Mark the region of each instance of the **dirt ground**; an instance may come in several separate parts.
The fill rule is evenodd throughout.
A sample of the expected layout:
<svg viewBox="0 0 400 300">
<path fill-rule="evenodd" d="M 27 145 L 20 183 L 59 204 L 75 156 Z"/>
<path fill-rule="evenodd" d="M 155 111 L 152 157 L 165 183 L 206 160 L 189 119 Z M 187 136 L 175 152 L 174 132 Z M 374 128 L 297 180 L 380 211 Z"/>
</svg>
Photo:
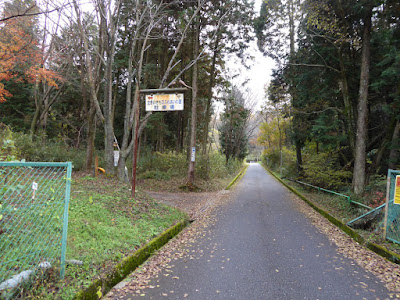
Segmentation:
<svg viewBox="0 0 400 300">
<path fill-rule="evenodd" d="M 147 194 L 153 198 L 163 203 L 171 206 L 176 207 L 182 210 L 188 214 L 191 220 L 197 220 L 200 216 L 202 214 L 214 204 L 219 202 L 219 198 L 230 193 L 226 190 L 222 190 L 217 192 L 204 192 L 200 193 L 192 192 L 182 192 L 178 193 L 166 192 L 160 192 L 146 191 Z"/>
</svg>

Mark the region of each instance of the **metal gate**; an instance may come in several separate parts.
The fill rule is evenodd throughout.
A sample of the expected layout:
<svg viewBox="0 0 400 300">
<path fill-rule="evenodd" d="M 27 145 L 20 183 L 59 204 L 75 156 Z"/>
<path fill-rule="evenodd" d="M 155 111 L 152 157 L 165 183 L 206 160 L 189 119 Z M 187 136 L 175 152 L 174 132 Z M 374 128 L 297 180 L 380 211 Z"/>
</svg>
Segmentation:
<svg viewBox="0 0 400 300">
<path fill-rule="evenodd" d="M 60 163 L 6 162 L 0 162 L 0 291 L 14 288 L 31 277 L 41 269 L 60 266 L 60 276 L 64 279 L 68 216 L 68 207 L 70 196 L 72 162 Z"/>
<path fill-rule="evenodd" d="M 400 244 L 400 204 L 395 204 L 394 200 L 395 196 L 396 176 L 400 175 L 400 171 L 388 169 L 387 197 L 386 201 L 387 205 L 385 213 L 385 235 L 387 239 L 393 242 Z"/>
</svg>

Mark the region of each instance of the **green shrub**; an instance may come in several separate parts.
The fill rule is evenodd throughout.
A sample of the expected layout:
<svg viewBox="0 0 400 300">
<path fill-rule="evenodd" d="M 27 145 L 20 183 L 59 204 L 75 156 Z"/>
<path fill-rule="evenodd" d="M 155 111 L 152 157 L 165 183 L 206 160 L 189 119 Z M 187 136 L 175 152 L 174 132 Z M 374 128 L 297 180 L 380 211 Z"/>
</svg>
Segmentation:
<svg viewBox="0 0 400 300">
<path fill-rule="evenodd" d="M 15 145 L 15 139 L 14 135 L 15 135 L 10 129 L 9 127 L 4 124 L 0 123 L 0 161 L 9 161 L 18 160 L 19 154 L 18 148 Z"/>
<path fill-rule="evenodd" d="M 33 142 L 30 138 L 29 135 L 21 133 L 13 133 L 15 142 L 15 146 L 18 150 L 19 155 L 19 159 L 25 159 L 26 161 L 39 162 L 62 162 L 69 161 L 73 162 L 74 168 L 75 170 L 79 170 L 83 168 L 85 164 L 86 154 L 85 149 L 79 149 L 66 146 L 64 143 L 56 140 L 46 140 L 44 136 L 39 136 Z"/>
<path fill-rule="evenodd" d="M 282 177 L 296 177 L 297 175 L 296 160 L 296 156 L 295 151 L 287 148 L 288 147 L 282 147 Z M 263 152 L 261 157 L 262 163 L 266 165 L 271 169 L 278 172 L 280 171 L 280 153 L 279 149 L 268 149 Z"/>
<path fill-rule="evenodd" d="M 169 176 L 181 176 L 186 173 L 187 169 L 187 164 L 185 155 L 181 153 L 176 154 L 172 152 L 163 153 L 157 152 L 147 153 L 140 157 L 138 164 L 138 173 L 144 173 L 148 171 L 148 170 L 164 172 Z"/>
<path fill-rule="evenodd" d="M 140 159 L 138 165 L 138 177 L 144 179 L 156 179 L 167 180 L 173 177 L 184 177 L 187 175 L 188 167 L 188 162 L 186 154 L 169 152 L 165 153 L 156 152 L 152 153 L 145 153 Z M 217 178 L 222 178 L 230 174 L 236 173 L 242 167 L 242 162 L 234 159 L 229 160 L 227 165 L 224 155 L 216 151 L 206 155 L 197 154 L 195 168 L 196 176 L 202 179 Z"/>
<path fill-rule="evenodd" d="M 307 182 L 320 187 L 327 188 L 333 188 L 337 189 L 347 184 L 351 181 L 352 176 L 352 172 L 342 169 L 338 161 L 338 154 L 330 152 L 322 152 L 322 153 L 310 155 L 307 158 L 303 163 L 304 175 Z"/>
<path fill-rule="evenodd" d="M 386 202 L 386 189 L 387 181 L 386 176 L 382 175 L 379 175 L 375 174 L 376 175 L 371 175 L 369 179 L 369 184 L 366 186 L 362 201 L 363 203 L 368 205 L 372 207 L 377 207 L 381 205 Z"/>
<path fill-rule="evenodd" d="M 211 153 L 208 155 L 198 155 L 196 163 L 196 175 L 203 179 L 216 178 L 222 178 L 235 173 L 242 167 L 243 163 L 242 161 L 232 158 L 226 164 L 226 159 L 224 155 L 217 151 Z"/>
</svg>

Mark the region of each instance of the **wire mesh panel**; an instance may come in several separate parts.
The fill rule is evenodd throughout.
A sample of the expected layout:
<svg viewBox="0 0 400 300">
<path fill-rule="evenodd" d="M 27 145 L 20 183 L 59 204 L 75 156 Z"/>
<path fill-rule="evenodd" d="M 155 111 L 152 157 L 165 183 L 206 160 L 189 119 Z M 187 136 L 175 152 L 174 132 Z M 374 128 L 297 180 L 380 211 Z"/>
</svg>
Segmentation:
<svg viewBox="0 0 400 300">
<path fill-rule="evenodd" d="M 20 284 L 32 278 L 34 274 L 44 269 L 60 264 L 61 277 L 64 278 L 66 244 L 68 217 L 68 207 L 70 192 L 72 163 L 38 163 L 0 162 L 0 291 L 14 288 Z"/>
<path fill-rule="evenodd" d="M 400 204 L 396 204 L 394 200 L 395 196 L 396 178 L 397 175 L 400 175 L 400 171 L 390 170 L 389 168 L 388 175 L 389 180 L 390 178 L 389 195 L 388 208 L 387 212 L 386 233 L 386 237 L 387 239 L 400 244 Z"/>
</svg>

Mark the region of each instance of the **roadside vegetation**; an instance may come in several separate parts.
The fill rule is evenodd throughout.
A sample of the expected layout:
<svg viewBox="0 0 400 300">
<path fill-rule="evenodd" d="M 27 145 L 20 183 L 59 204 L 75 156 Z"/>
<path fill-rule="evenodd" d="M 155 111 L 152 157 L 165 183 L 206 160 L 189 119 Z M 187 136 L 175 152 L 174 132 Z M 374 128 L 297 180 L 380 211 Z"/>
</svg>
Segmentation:
<svg viewBox="0 0 400 300">
<path fill-rule="evenodd" d="M 263 148 L 262 158 L 263 164 L 330 213 L 345 223 L 369 211 L 360 205 L 350 205 L 344 197 L 339 197 L 298 184 L 295 180 L 350 196 L 352 200 L 373 208 L 385 203 L 386 189 L 386 176 L 389 169 L 400 169 L 400 135 L 399 109 L 400 91 L 399 80 L 400 18 L 398 1 L 349 1 L 345 3 L 340 1 L 263 1 L 255 28 L 260 51 L 277 62 L 277 67 L 273 72 L 271 82 L 266 88 L 266 98 L 261 112 L 263 119 L 258 136 L 258 142 Z M 383 213 L 373 215 L 375 220 L 363 220 L 356 224 L 363 236 L 399 252 L 399 245 L 382 240 Z M 393 222 L 393 226 L 400 230 L 398 222 Z M 283 56 L 282 49 L 287 49 Z"/>
<path fill-rule="evenodd" d="M 158 225 L 128 247 L 135 247 L 181 217 L 180 213 L 148 200 L 143 191 L 219 190 L 238 170 L 251 149 L 250 159 L 260 160 L 283 178 L 300 180 L 324 188 L 347 194 L 353 199 L 374 208 L 384 201 L 384 177 L 389 169 L 400 169 L 400 4 L 394 0 L 370 1 L 293 0 L 263 1 L 258 13 L 250 0 L 146 1 L 90 1 L 92 6 L 89 13 L 86 1 L 73 0 L 69 5 L 52 1 L 4 0 L 0 12 L 0 161 L 74 161 L 73 199 L 78 199 L 79 207 L 70 206 L 79 233 L 85 227 L 112 235 L 113 223 L 124 224 L 148 221 Z M 277 62 L 266 90 L 265 102 L 260 112 L 255 113 L 255 98 L 245 80 L 228 68 L 227 57 L 234 57 L 238 63 L 248 68 L 251 42 L 256 42 L 260 51 Z M 188 88 L 184 92 L 184 109 L 180 111 L 159 111 L 160 107 L 145 111 L 143 89 Z M 298 187 L 342 220 L 347 221 L 364 212 L 345 203 L 345 199 L 310 192 Z M 129 202 L 128 178 L 132 172 L 132 148 L 138 140 L 138 205 Z M 116 253 L 101 245 L 98 252 L 89 252 L 87 257 L 114 261 Z M 106 178 L 91 178 L 96 156 L 106 173 Z M 381 225 L 363 233 L 377 240 Z M 74 256 L 82 255 L 77 236 Z M 119 150 L 119 165 L 114 167 L 114 153 Z M 85 265 L 89 269 L 85 281 L 94 274 L 95 270 Z M 141 217 L 134 215 L 137 206 Z"/>
<path fill-rule="evenodd" d="M 358 196 L 353 193 L 350 184 L 343 183 L 339 184 L 335 175 L 324 169 L 325 174 L 321 177 L 325 177 L 327 180 L 322 182 L 320 177 L 317 182 L 306 176 L 301 177 L 294 173 L 287 172 L 293 162 L 288 161 L 288 155 L 283 159 L 289 162 L 283 164 L 283 170 L 281 175 L 279 164 L 274 164 L 270 159 L 268 163 L 265 155 L 261 163 L 274 173 L 274 175 L 282 179 L 285 183 L 294 188 L 315 204 L 333 216 L 340 220 L 345 224 L 368 212 L 368 210 L 355 204 L 351 204 L 346 198 L 325 192 L 296 182 L 297 180 L 330 190 L 350 197 L 354 201 L 364 204 L 372 209 L 377 207 L 385 203 L 386 189 L 387 180 L 385 176 L 375 176 L 370 179 L 370 183 L 366 186 L 365 191 L 362 196 Z M 362 228 L 356 228 L 355 230 L 368 241 L 382 245 L 390 250 L 400 254 L 400 245 L 391 242 L 383 238 L 383 209 L 382 212 L 374 221 L 370 222 Z M 332 174 L 332 183 L 328 180 Z M 306 159 L 303 164 L 307 165 Z"/>
<path fill-rule="evenodd" d="M 87 287 L 97 278 L 106 276 L 116 264 L 168 228 L 180 221 L 189 218 L 184 212 L 156 201 L 147 195 L 146 190 L 185 193 L 181 187 L 185 184 L 187 169 L 187 156 L 179 153 L 143 152 L 138 165 L 138 183 L 136 197 L 132 199 L 130 182 L 121 182 L 113 175 L 100 173 L 96 179 L 93 175 L 93 170 L 89 172 L 83 170 L 84 150 L 66 147 L 62 141 L 50 140 L 40 140 L 30 141 L 25 134 L 12 132 L 8 127 L 3 126 L 0 130 L 0 150 L 1 160 L 10 161 L 25 159 L 29 161 L 49 161 L 72 160 L 74 167 L 70 199 L 67 250 L 67 264 L 64 282 L 59 280 L 59 266 L 54 266 L 46 274 L 22 285 L 14 297 L 29 299 L 71 299 L 79 290 Z M 207 159 L 199 155 L 196 170 L 196 186 L 199 191 L 216 191 L 224 188 L 242 168 L 243 164 L 239 160 L 231 159 L 226 163 L 225 155 L 212 151 Z M 129 174 L 132 168 L 128 164 Z"/>
<path fill-rule="evenodd" d="M 187 217 L 184 213 L 176 209 L 157 202 L 149 197 L 143 192 L 139 191 L 134 199 L 131 198 L 130 186 L 108 177 L 102 176 L 95 178 L 88 174 L 78 172 L 73 174 L 72 190 L 69 211 L 69 216 L 67 250 L 67 265 L 64 281 L 59 280 L 58 268 L 53 269 L 44 277 L 35 282 L 27 289 L 22 288 L 20 297 L 26 299 L 72 299 L 79 290 L 88 287 L 95 279 L 106 276 L 117 263 L 168 228 Z"/>
<path fill-rule="evenodd" d="M 187 178 L 187 163 L 186 156 L 182 154 L 166 153 L 154 152 L 143 156 L 139 164 L 139 168 L 138 183 L 141 188 L 152 191 L 160 191 L 177 192 L 185 190 L 185 185 Z M 195 185 L 198 191 L 217 191 L 225 188 L 240 170 L 243 166 L 243 162 L 234 158 L 230 159 L 226 163 L 226 157 L 218 152 L 213 152 L 206 156 L 202 155 L 198 158 L 196 166 L 196 178 Z"/>
</svg>

